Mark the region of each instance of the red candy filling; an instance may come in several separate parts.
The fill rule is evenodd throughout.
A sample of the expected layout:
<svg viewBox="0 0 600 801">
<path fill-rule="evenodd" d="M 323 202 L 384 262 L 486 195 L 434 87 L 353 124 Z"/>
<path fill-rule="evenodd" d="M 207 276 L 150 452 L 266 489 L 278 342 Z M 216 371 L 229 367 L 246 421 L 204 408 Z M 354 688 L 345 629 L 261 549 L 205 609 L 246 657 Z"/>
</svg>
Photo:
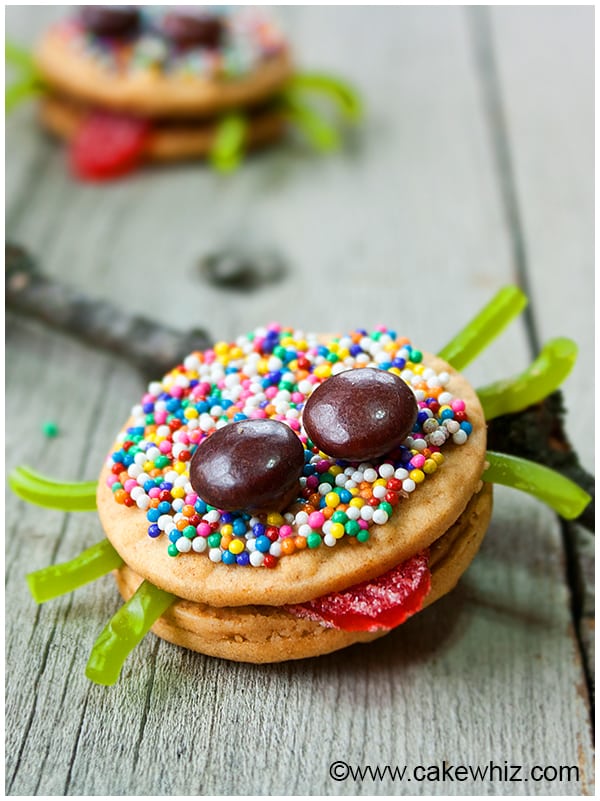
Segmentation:
<svg viewBox="0 0 600 801">
<path fill-rule="evenodd" d="M 287 611 L 298 617 L 310 619 L 345 631 L 375 631 L 383 629 L 391 629 L 401 624 L 409 617 L 420 610 L 431 586 L 431 576 L 428 565 L 429 552 L 425 550 L 375 579 L 355 585 L 346 590 L 325 595 L 306 603 L 286 607 Z"/>
<path fill-rule="evenodd" d="M 144 120 L 98 111 L 89 114 L 80 127 L 70 146 L 70 162 L 74 174 L 81 179 L 98 181 L 111 179 L 127 174 L 136 168 L 142 159 L 144 149 L 150 134 L 150 123 Z"/>
</svg>

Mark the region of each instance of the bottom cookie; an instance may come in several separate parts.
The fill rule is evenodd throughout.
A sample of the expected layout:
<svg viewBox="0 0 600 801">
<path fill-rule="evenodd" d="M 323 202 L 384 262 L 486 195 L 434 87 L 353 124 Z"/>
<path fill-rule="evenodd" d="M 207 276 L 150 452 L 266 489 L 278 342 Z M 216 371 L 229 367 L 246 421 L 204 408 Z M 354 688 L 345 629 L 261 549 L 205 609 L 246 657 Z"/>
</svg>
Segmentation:
<svg viewBox="0 0 600 801">
<path fill-rule="evenodd" d="M 198 120 L 196 121 L 163 121 L 157 122 L 144 148 L 143 157 L 149 161 L 165 162 L 207 157 L 214 142 L 217 125 L 214 120 Z M 42 123 L 49 132 L 65 140 L 73 139 L 88 112 L 87 108 L 57 95 L 49 95 L 41 101 L 40 114 Z M 281 112 L 272 108 L 267 108 L 260 111 L 254 111 L 248 115 L 248 128 L 246 145 L 250 149 L 256 149 L 281 139 L 286 128 L 286 120 Z"/>
<path fill-rule="evenodd" d="M 281 607 L 258 606 L 216 607 L 180 599 L 176 601 L 151 629 L 154 633 L 165 640 L 198 652 L 234 661 L 257 663 L 277 662 L 326 654 L 359 642 L 368 642 L 389 633 L 389 628 L 373 632 L 346 631 L 325 626 L 311 620 L 294 616 Z M 473 497 L 456 522 L 430 547 L 431 588 L 422 607 L 428 606 L 453 589 L 477 553 L 489 524 L 492 508 L 492 486 L 486 483 Z M 143 579 L 125 565 L 115 571 L 118 588 L 125 601 L 131 597 Z"/>
</svg>

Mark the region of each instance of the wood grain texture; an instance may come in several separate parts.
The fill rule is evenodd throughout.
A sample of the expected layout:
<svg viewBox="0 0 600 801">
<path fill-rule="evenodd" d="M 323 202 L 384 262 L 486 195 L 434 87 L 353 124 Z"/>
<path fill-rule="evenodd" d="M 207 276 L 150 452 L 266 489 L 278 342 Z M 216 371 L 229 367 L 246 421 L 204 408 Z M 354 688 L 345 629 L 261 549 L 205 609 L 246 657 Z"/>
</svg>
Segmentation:
<svg viewBox="0 0 600 801">
<path fill-rule="evenodd" d="M 268 667 L 226 663 L 188 652 L 148 636 L 127 661 L 120 683 L 109 689 L 90 684 L 82 672 L 92 643 L 119 601 L 109 577 L 36 609 L 22 579 L 27 571 L 72 557 L 102 536 L 96 515 L 40 511 L 7 495 L 6 596 L 7 793 L 11 795 L 387 794 L 577 794 L 594 792 L 588 696 L 572 617 L 560 526 L 549 510 L 511 490 L 498 489 L 493 522 L 478 558 L 453 594 L 377 643 L 318 659 Z M 304 65 L 338 72 L 358 84 L 369 106 L 364 130 L 343 153 L 322 159 L 293 144 L 249 161 L 239 173 L 223 179 L 198 165 L 148 170 L 111 186 L 77 185 L 65 171 L 63 151 L 36 131 L 32 107 L 17 111 L 7 124 L 7 236 L 30 247 L 47 273 L 181 327 L 204 325 L 217 338 L 228 338 L 270 319 L 321 331 L 388 321 L 427 349 L 437 350 L 515 271 L 466 12 L 456 8 L 297 8 L 281 9 Z M 114 435 L 143 389 L 140 377 L 128 365 L 10 316 L 7 341 L 7 468 L 25 462 L 65 480 L 95 477 Z M 332 781 L 327 766 L 337 758 L 356 765 L 498 764 L 579 766 L 580 781 L 502 782 Z M 203 253 L 229 242 L 267 245 L 283 252 L 291 268 L 285 281 L 255 294 L 226 293 L 202 283 L 195 268 Z M 517 322 L 466 373 L 476 386 L 516 371 L 528 363 L 527 331 Z M 7 34 L 25 43 L 57 9 L 24 7 L 7 9 Z M 570 255 L 583 252 L 581 280 L 592 281 L 591 251 L 570 228 L 561 243 Z M 551 63 L 552 28 L 541 24 L 527 47 Z M 526 221 L 543 214 L 547 193 L 531 189 L 520 199 Z M 504 23 L 494 32 L 504 64 L 520 46 Z M 579 193 L 580 174 L 566 168 L 560 148 L 554 153 L 567 192 Z M 530 253 L 546 247 L 546 229 L 525 226 Z M 588 73 L 583 65 L 570 88 L 586 106 Z M 48 417 L 58 421 L 62 435 L 44 440 L 39 427 Z M 518 66 L 523 86 L 537 62 L 533 56 Z M 527 149 L 515 161 L 518 177 L 531 167 Z M 524 129 L 512 128 L 511 148 L 523 147 Z M 530 118 L 537 119 L 537 93 L 528 98 Z M 583 193 L 582 215 L 590 215 L 589 196 Z M 168 272 L 171 289 L 168 297 L 160 285 Z M 548 336 L 558 333 L 547 316 Z"/>
</svg>

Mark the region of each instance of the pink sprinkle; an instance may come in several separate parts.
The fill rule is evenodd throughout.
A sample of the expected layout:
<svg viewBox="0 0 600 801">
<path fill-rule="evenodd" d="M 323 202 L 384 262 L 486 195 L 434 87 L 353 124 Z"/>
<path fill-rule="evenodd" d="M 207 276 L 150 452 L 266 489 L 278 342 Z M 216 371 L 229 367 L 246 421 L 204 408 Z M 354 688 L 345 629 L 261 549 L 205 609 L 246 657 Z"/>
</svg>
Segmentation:
<svg viewBox="0 0 600 801">
<path fill-rule="evenodd" d="M 305 399 L 304 395 L 301 392 L 297 391 L 292 393 L 291 398 L 292 402 L 297 403 L 295 404 L 302 403 L 303 403 Z"/>
<path fill-rule="evenodd" d="M 460 399 L 456 399 L 451 402 L 451 408 L 456 412 L 464 411 L 465 409 L 465 402 Z"/>
<path fill-rule="evenodd" d="M 131 493 L 131 492 L 138 484 L 136 480 L 132 478 L 129 479 L 124 482 L 124 488 L 127 493 Z"/>
<path fill-rule="evenodd" d="M 265 396 L 270 399 L 274 398 L 277 394 L 278 392 L 278 388 L 274 386 L 269 386 L 269 387 L 265 389 Z"/>
<path fill-rule="evenodd" d="M 201 382 L 201 383 L 197 385 L 197 389 L 199 390 L 202 395 L 206 396 L 210 394 L 211 389 L 211 385 L 207 382 Z"/>
<path fill-rule="evenodd" d="M 201 522 L 196 528 L 197 534 L 202 537 L 208 537 L 212 532 L 209 522 Z"/>
<path fill-rule="evenodd" d="M 149 393 L 145 393 L 142 399 L 142 404 L 150 403 L 154 403 L 155 401 L 155 396 Z"/>
<path fill-rule="evenodd" d="M 159 496 L 161 491 L 158 487 L 154 487 L 149 490 L 148 494 L 150 498 L 155 498 Z"/>
<path fill-rule="evenodd" d="M 265 418 L 268 416 L 267 415 L 264 409 L 255 409 L 250 412 L 250 418 L 255 419 L 261 418 Z"/>
<path fill-rule="evenodd" d="M 368 523 L 365 519 L 359 518 L 358 521 L 357 521 L 360 527 L 365 530 L 369 528 Z"/>
<path fill-rule="evenodd" d="M 206 364 L 210 364 L 214 362 L 216 358 L 216 355 L 213 350 L 207 350 L 205 353 L 205 362 Z"/>
<path fill-rule="evenodd" d="M 111 473 L 107 476 L 106 483 L 109 488 L 112 488 L 113 485 L 118 482 L 118 478 L 115 474 Z"/>
<path fill-rule="evenodd" d="M 175 398 L 180 398 L 183 396 L 184 392 L 184 388 L 178 385 L 175 385 L 171 387 L 170 392 L 171 396 Z"/>
<path fill-rule="evenodd" d="M 285 538 L 289 536 L 293 533 L 293 530 L 291 526 L 285 524 L 279 527 L 279 535 L 281 538 Z"/>
<path fill-rule="evenodd" d="M 411 461 L 415 468 L 419 469 L 424 465 L 425 461 L 425 457 L 421 454 L 417 454 L 413 456 L 412 455 Z"/>
<path fill-rule="evenodd" d="M 287 424 L 294 430 L 297 431 L 301 430 L 300 429 L 300 424 L 298 420 L 294 418 L 286 419 Z"/>
<path fill-rule="evenodd" d="M 319 480 L 316 475 L 312 474 L 307 477 L 306 482 L 306 486 L 310 489 L 316 490 L 318 488 L 319 484 Z"/>
<path fill-rule="evenodd" d="M 220 389 L 224 389 L 226 385 L 224 379 L 220 379 L 217 383 L 218 388 Z"/>
<path fill-rule="evenodd" d="M 191 493 L 187 495 L 186 495 L 184 500 L 186 505 L 194 505 L 198 499 L 198 497 L 196 493 Z"/>
<path fill-rule="evenodd" d="M 167 440 L 163 440 L 159 445 L 158 447 L 162 454 L 168 454 L 171 450 L 171 443 Z"/>
<path fill-rule="evenodd" d="M 318 529 L 322 527 L 325 521 L 324 515 L 320 512 L 315 511 L 309 515 L 308 523 L 312 529 Z"/>
<path fill-rule="evenodd" d="M 154 416 L 155 418 L 155 423 L 159 425 L 163 424 L 166 422 L 168 414 L 166 410 L 162 410 L 164 411 L 157 411 Z"/>
<path fill-rule="evenodd" d="M 330 462 L 327 460 L 320 460 L 316 465 L 316 469 L 318 473 L 326 473 L 330 466 Z"/>
</svg>

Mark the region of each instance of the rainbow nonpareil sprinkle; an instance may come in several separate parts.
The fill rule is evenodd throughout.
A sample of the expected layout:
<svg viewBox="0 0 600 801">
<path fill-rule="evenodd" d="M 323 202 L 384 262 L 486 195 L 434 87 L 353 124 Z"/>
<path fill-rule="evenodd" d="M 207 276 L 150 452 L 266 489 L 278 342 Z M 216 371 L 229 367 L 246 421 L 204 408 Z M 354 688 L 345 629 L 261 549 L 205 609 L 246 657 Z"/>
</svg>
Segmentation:
<svg viewBox="0 0 600 801">
<path fill-rule="evenodd" d="M 211 350 L 191 354 L 159 382 L 151 382 L 140 404 L 131 409 L 132 423 L 121 433 L 108 462 L 111 471 L 107 481 L 117 503 L 143 510 L 148 518 L 148 536 L 168 540 L 168 554 L 206 553 L 213 562 L 240 566 L 275 567 L 279 558 L 305 548 L 334 547 L 345 537 L 366 543 L 374 526 L 386 524 L 398 504 L 444 464 L 444 444 L 464 445 L 472 431 L 464 401 L 448 392 L 449 374 L 424 366 L 421 352 L 391 330 L 381 326 L 369 334 L 364 328 L 323 343 L 320 338 L 274 324 L 237 339 L 234 343 L 218 342 Z M 305 463 L 298 500 L 286 510 L 257 516 L 242 512 L 224 512 L 206 504 L 191 488 L 188 465 L 197 446 L 214 431 L 235 421 L 268 417 L 286 423 L 299 437 L 305 448 Z M 316 386 L 334 374 L 362 367 L 374 367 L 397 374 L 414 390 L 419 412 L 412 432 L 399 447 L 379 459 L 356 464 L 326 457 L 307 437 L 301 424 L 302 407 Z"/>
<path fill-rule="evenodd" d="M 84 53 L 109 71 L 115 73 L 157 70 L 165 74 L 178 75 L 184 79 L 188 75 L 210 78 L 234 78 L 249 74 L 263 61 L 285 50 L 286 41 L 271 16 L 255 7 L 211 7 L 210 12 L 222 21 L 225 33 L 222 44 L 218 48 L 194 47 L 179 48 L 165 36 L 161 26 L 161 20 L 169 11 L 169 7 L 153 6 L 139 6 L 140 21 L 139 32 L 129 41 L 97 36 L 86 31 L 78 18 L 74 17 L 58 24 L 56 29 L 74 50 Z"/>
</svg>

